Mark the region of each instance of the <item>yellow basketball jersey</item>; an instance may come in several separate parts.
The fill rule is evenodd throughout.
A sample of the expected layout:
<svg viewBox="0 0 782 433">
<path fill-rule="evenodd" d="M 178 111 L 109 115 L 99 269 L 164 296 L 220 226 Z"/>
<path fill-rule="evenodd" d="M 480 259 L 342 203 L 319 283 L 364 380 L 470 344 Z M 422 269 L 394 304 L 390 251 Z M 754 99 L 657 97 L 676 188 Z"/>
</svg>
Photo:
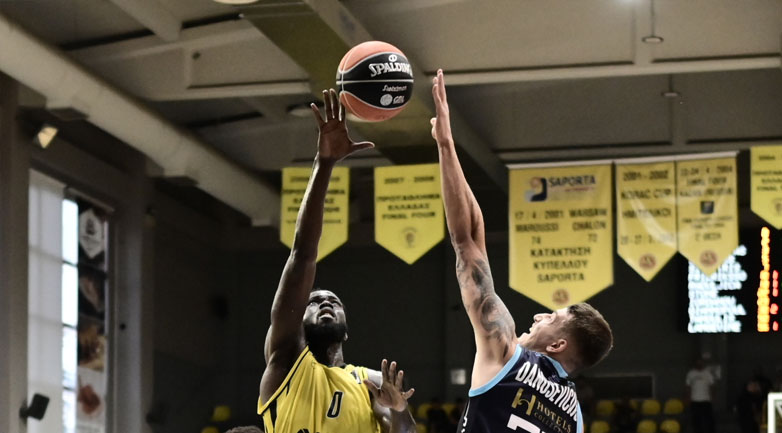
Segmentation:
<svg viewBox="0 0 782 433">
<path fill-rule="evenodd" d="M 367 368 L 350 365 L 343 367 L 328 367 L 318 362 L 306 346 L 280 386 L 266 403 L 258 402 L 258 412 L 263 418 L 266 433 L 380 433 L 380 426 L 374 415 L 368 391 L 362 381 L 367 378 Z"/>
</svg>

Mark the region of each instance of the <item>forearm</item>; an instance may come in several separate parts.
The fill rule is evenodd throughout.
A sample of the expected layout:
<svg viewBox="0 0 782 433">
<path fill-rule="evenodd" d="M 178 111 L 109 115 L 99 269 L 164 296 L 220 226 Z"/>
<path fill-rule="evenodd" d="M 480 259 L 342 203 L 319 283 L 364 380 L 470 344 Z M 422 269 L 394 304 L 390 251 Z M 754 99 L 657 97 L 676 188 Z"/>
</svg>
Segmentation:
<svg viewBox="0 0 782 433">
<path fill-rule="evenodd" d="M 442 141 L 438 141 L 443 198 L 448 229 L 453 243 L 457 245 L 477 240 L 477 233 L 482 229 L 481 212 L 462 170 L 452 139 Z"/>
<path fill-rule="evenodd" d="M 314 261 L 317 257 L 318 246 L 322 231 L 325 199 L 334 163 L 320 160 L 316 158 L 308 185 L 304 195 L 297 219 L 291 255 L 297 258 L 306 259 Z"/>
</svg>

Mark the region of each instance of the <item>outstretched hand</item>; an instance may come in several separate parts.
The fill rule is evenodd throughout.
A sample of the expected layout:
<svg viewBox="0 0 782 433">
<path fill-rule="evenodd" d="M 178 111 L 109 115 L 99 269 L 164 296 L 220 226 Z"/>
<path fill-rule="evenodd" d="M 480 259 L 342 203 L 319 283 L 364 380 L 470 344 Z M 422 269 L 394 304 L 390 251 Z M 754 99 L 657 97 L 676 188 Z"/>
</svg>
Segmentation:
<svg viewBox="0 0 782 433">
<path fill-rule="evenodd" d="M 325 110 L 325 120 L 318 107 L 315 103 L 311 103 L 311 108 L 318 123 L 319 132 L 318 145 L 318 154 L 317 158 L 322 161 L 336 162 L 355 152 L 365 149 L 374 147 L 374 144 L 370 142 L 363 142 L 355 143 L 349 138 L 345 118 L 345 109 L 341 104 L 335 90 L 323 90 Z"/>
<path fill-rule="evenodd" d="M 445 87 L 444 77 L 442 69 L 438 69 L 436 76 L 433 79 L 433 85 L 432 92 L 435 104 L 436 117 L 432 118 L 430 122 L 432 126 L 432 136 L 439 144 L 443 144 L 453 141 L 450 124 L 449 109 Z"/>
<path fill-rule="evenodd" d="M 381 366 L 382 383 L 379 389 L 375 383 L 369 380 L 364 380 L 363 382 L 370 392 L 377 403 L 398 412 L 406 410 L 408 405 L 407 401 L 414 393 L 416 389 L 412 388 L 407 391 L 403 391 L 403 384 L 404 372 L 400 369 L 397 373 L 397 365 L 395 361 L 389 364 L 387 360 L 383 359 Z"/>
</svg>

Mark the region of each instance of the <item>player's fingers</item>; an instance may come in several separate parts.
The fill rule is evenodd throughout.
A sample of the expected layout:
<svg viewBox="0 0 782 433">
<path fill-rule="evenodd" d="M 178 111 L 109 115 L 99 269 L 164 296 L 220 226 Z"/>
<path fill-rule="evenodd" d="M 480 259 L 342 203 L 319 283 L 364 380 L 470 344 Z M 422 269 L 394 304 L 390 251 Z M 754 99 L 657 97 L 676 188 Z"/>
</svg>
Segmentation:
<svg viewBox="0 0 782 433">
<path fill-rule="evenodd" d="M 388 376 L 388 380 L 391 385 L 395 387 L 395 381 L 396 371 L 397 365 L 395 361 L 392 361 L 389 366 Z"/>
<path fill-rule="evenodd" d="M 324 123 L 323 118 L 316 104 L 311 102 L 310 106 L 312 111 L 314 115 L 317 120 L 319 126 L 322 126 Z"/>
<path fill-rule="evenodd" d="M 396 375 L 395 382 L 394 384 L 397 389 L 401 389 L 403 385 L 404 374 L 404 370 L 399 370 L 399 371 Z"/>
<path fill-rule="evenodd" d="M 339 114 L 339 109 L 340 111 L 339 104 L 337 94 L 335 89 L 331 88 L 329 94 L 331 102 L 332 112 L 332 118 L 336 118 Z"/>
<path fill-rule="evenodd" d="M 441 97 L 443 101 L 446 101 L 445 84 L 444 75 L 442 69 L 438 69 L 438 89 Z"/>
<path fill-rule="evenodd" d="M 327 122 L 332 118 L 333 118 L 330 98 L 330 94 L 329 90 L 324 90 L 322 91 L 323 95 L 324 104 L 325 112 L 325 121 Z"/>
<path fill-rule="evenodd" d="M 412 388 L 411 389 L 401 394 L 405 400 L 407 400 L 412 397 L 413 393 L 414 395 L 415 390 L 416 389 Z"/>
<path fill-rule="evenodd" d="M 387 381 L 388 365 L 388 361 L 384 358 L 381 362 L 381 374 L 382 380 L 383 382 Z"/>
<path fill-rule="evenodd" d="M 353 146 L 353 152 L 357 151 L 373 148 L 375 147 L 374 143 L 366 141 L 364 142 L 354 143 Z"/>
<path fill-rule="evenodd" d="M 345 107 L 341 102 L 341 100 L 337 94 L 337 99 L 339 110 L 339 120 L 342 121 L 346 120 L 346 116 Z"/>
</svg>

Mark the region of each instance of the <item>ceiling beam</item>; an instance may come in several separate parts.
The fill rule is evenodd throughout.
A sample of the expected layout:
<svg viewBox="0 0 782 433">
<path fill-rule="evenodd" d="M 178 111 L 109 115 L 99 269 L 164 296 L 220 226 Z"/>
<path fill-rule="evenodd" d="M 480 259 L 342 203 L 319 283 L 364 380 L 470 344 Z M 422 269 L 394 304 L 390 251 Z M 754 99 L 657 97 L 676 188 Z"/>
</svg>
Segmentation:
<svg viewBox="0 0 782 433">
<path fill-rule="evenodd" d="M 339 0 L 302 0 L 296 1 L 268 1 L 242 7 L 243 16 L 253 24 L 307 72 L 312 83 L 311 88 L 314 96 L 321 97 L 320 90 L 335 87 L 336 70 L 340 60 L 347 51 L 358 43 L 375 39 Z M 431 137 L 429 120 L 434 114 L 430 80 L 416 65 L 415 59 L 409 59 L 413 70 L 413 75 L 417 78 L 412 97 L 403 111 L 392 119 L 375 123 L 353 123 L 352 128 L 358 131 L 362 136 L 375 142 L 382 153 L 395 163 L 404 164 L 437 161 L 436 145 Z M 507 191 L 507 171 L 485 142 L 469 129 L 452 106 L 451 115 L 454 119 L 454 138 L 462 156 L 465 167 L 478 176 L 482 174 L 504 191 Z"/>
<path fill-rule="evenodd" d="M 769 54 L 764 56 L 736 58 L 712 59 L 684 59 L 673 61 L 658 61 L 654 63 L 640 65 L 629 62 L 616 64 L 584 65 L 571 65 L 559 67 L 552 67 L 500 70 L 472 71 L 447 71 L 449 85 L 454 86 L 494 84 L 502 84 L 519 82 L 585 79 L 592 78 L 655 75 L 727 71 L 781 68 L 780 55 Z"/>
<path fill-rule="evenodd" d="M 540 162 L 549 161 L 603 159 L 608 155 L 613 159 L 635 157 L 660 156 L 738 150 L 747 150 L 754 146 L 777 145 L 782 144 L 782 138 L 765 138 L 754 140 L 749 139 L 738 141 L 734 140 L 701 142 L 681 144 L 659 143 L 636 145 L 582 145 L 571 147 L 553 147 L 546 149 L 522 150 L 510 149 L 497 152 L 506 164 L 525 162 Z"/>
<path fill-rule="evenodd" d="M 170 42 L 178 39 L 182 23 L 167 9 L 156 0 L 110 0 L 114 4 L 165 41 Z"/>
</svg>

